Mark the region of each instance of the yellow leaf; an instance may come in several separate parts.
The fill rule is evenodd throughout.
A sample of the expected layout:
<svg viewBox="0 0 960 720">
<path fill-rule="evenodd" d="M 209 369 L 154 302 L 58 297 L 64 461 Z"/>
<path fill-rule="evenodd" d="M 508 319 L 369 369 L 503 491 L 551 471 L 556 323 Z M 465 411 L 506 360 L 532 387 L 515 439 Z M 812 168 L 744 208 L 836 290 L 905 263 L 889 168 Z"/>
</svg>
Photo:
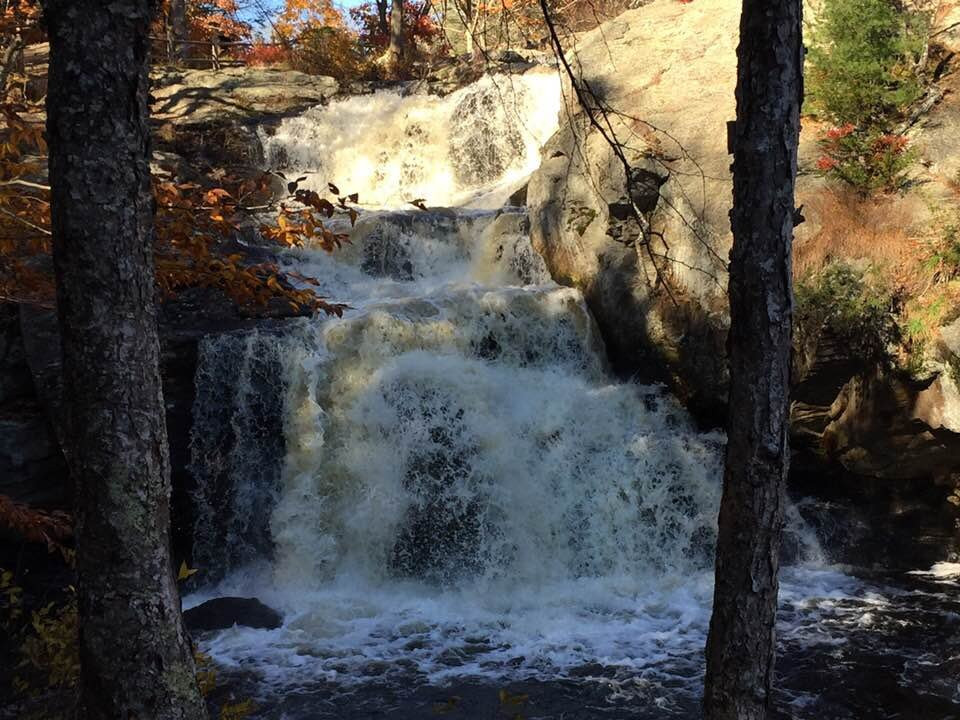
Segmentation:
<svg viewBox="0 0 960 720">
<path fill-rule="evenodd" d="M 178 581 L 182 581 L 187 579 L 193 575 L 198 572 L 198 569 L 189 569 L 185 561 L 183 561 L 179 569 L 177 579 Z"/>
</svg>

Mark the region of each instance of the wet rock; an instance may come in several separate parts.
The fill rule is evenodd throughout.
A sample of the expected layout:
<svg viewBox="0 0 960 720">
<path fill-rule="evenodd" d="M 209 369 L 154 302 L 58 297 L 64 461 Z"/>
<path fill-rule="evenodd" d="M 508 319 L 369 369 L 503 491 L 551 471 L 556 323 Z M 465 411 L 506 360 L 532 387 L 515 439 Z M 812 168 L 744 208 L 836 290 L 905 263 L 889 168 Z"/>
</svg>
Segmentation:
<svg viewBox="0 0 960 720">
<path fill-rule="evenodd" d="M 459 183 L 464 186 L 478 186 L 495 181 L 503 175 L 506 169 L 517 163 L 524 155 L 526 150 L 524 138 L 512 115 L 504 109 L 502 91 L 495 86 L 476 85 L 467 90 L 455 109 L 451 118 L 451 136 L 459 138 L 457 151 L 450 158 Z"/>
<path fill-rule="evenodd" d="M 66 464 L 47 419 L 31 374 L 17 306 L 12 304 L 0 304 L 0 493 L 20 502 L 43 508 L 60 508 L 70 505 L 70 496 Z"/>
<path fill-rule="evenodd" d="M 229 597 L 223 597 L 210 600 L 183 612 L 184 623 L 191 632 L 200 632 L 230 628 L 235 625 L 261 629 L 276 629 L 282 625 L 283 619 L 279 613 L 255 598 Z"/>
</svg>

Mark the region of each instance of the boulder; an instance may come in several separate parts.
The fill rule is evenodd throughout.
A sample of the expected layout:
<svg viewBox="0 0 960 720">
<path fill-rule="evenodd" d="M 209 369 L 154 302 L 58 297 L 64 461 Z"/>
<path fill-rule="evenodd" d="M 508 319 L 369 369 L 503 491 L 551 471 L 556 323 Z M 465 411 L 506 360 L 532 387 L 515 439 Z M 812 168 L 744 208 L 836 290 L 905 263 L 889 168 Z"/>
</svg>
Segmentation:
<svg viewBox="0 0 960 720">
<path fill-rule="evenodd" d="M 28 362 L 17 306 L 5 303 L 0 305 L 0 493 L 18 501 L 45 508 L 62 508 L 70 503 L 68 474 L 64 459 L 38 398 Z"/>
<path fill-rule="evenodd" d="M 724 0 L 699 0 L 693 3 L 655 0 L 625 12 L 582 36 L 568 53 L 583 88 L 593 95 L 602 131 L 593 125 L 567 84 L 561 128 L 545 147 L 542 166 L 530 179 L 525 200 L 530 213 L 532 241 L 558 282 L 581 288 L 602 330 L 614 366 L 629 376 L 667 382 L 707 424 L 723 416 L 727 371 L 724 359 L 727 326 L 726 265 L 732 241 L 728 219 L 732 190 L 726 124 L 735 118 L 736 48 L 740 7 Z M 801 141 L 797 193 L 806 221 L 797 228 L 794 253 L 800 269 L 837 257 L 854 262 L 874 259 L 887 248 L 896 264 L 896 253 L 916 254 L 909 240 L 928 231 L 938 212 L 958 206 L 953 186 L 959 166 L 955 146 L 960 120 L 960 100 L 955 93 L 934 91 L 930 97 L 942 99 L 914 118 L 908 134 L 922 157 L 915 169 L 917 190 L 853 208 L 837 222 L 837 188 L 816 173 L 822 124 L 805 117 Z M 935 19 L 935 42 L 951 46 L 958 10 L 944 5 Z M 948 89 L 952 67 L 947 57 L 942 83 Z M 648 225 L 647 244 L 640 225 Z"/>
<path fill-rule="evenodd" d="M 920 382 L 877 368 L 871 372 L 855 376 L 844 386 L 830 408 L 830 421 L 823 431 L 822 444 L 827 453 L 838 460 L 846 469 L 860 475 L 890 479 L 920 479 L 960 473 L 960 436 L 944 427 L 945 407 L 950 408 L 957 397 L 948 389 L 955 387 L 949 378 L 941 376 L 930 382 Z"/>
<path fill-rule="evenodd" d="M 643 379 L 666 381 L 710 425 L 721 419 L 727 377 L 723 354 L 726 331 L 726 257 L 730 243 L 727 214 L 731 192 L 725 121 L 734 118 L 735 52 L 739 7 L 721 0 L 704 0 L 689 4 L 659 0 L 625 13 L 582 37 L 574 50 L 583 81 L 613 112 L 608 113 L 609 127 L 602 133 L 593 126 L 567 91 L 566 123 L 545 148 L 543 164 L 530 180 L 526 200 L 530 214 L 532 239 L 557 282 L 581 288 L 602 330 L 614 368 Z M 632 205 L 649 227 L 646 245 Z"/>
<path fill-rule="evenodd" d="M 280 613 L 255 598 L 229 597 L 220 597 L 205 602 L 197 606 L 184 611 L 183 616 L 186 627 L 192 632 L 196 633 L 230 628 L 234 626 L 240 626 L 261 629 L 276 629 L 282 625 L 283 619 Z"/>
<path fill-rule="evenodd" d="M 280 69 L 239 67 L 216 70 L 198 69 L 158 71 L 153 74 L 152 104 L 151 113 L 154 120 L 176 124 L 198 124 L 213 120 L 221 122 L 227 119 L 246 121 L 259 121 L 265 116 L 294 114 L 325 101 L 338 92 L 340 86 L 333 78 Z"/>
</svg>

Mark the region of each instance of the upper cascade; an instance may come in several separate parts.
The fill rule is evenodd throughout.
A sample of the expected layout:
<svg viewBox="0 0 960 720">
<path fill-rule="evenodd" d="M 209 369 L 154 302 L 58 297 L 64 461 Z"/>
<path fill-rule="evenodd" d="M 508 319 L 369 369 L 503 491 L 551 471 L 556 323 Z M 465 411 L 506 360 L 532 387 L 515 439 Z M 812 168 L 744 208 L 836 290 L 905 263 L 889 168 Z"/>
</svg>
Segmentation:
<svg viewBox="0 0 960 720">
<path fill-rule="evenodd" d="M 306 174 L 305 187 L 324 191 L 331 182 L 347 193 L 358 193 L 362 205 L 383 208 L 408 208 L 411 201 L 420 200 L 432 206 L 498 207 L 539 166 L 541 147 L 557 131 L 561 99 L 561 81 L 555 70 L 543 69 L 520 75 L 490 75 L 443 98 L 425 94 L 404 94 L 399 90 L 380 90 L 371 94 L 347 97 L 314 108 L 300 116 L 284 120 L 273 135 L 260 131 L 267 164 L 270 170 Z"/>
</svg>

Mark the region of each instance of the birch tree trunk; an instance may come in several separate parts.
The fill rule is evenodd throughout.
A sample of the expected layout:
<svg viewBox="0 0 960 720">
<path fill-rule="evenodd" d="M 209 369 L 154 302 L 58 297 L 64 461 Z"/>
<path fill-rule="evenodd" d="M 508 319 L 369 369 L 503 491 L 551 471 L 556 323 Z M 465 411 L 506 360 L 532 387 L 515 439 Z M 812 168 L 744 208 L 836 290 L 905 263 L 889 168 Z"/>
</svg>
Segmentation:
<svg viewBox="0 0 960 720">
<path fill-rule="evenodd" d="M 190 644 L 182 624 L 179 596 L 169 556 L 170 471 L 160 376 L 152 247 L 153 202 L 150 185 L 147 89 L 148 28 L 153 8 L 149 0 L 46 0 L 44 7 L 50 42 L 49 88 L 47 105 L 53 241 L 68 429 L 67 452 L 76 491 L 76 527 L 82 711 L 86 718 L 150 718 L 156 720 L 192 720 L 206 715 L 197 686 Z"/>
<path fill-rule="evenodd" d="M 802 85 L 801 0 L 743 0 L 738 53 L 737 116 L 734 144 L 732 229 L 734 238 L 729 271 L 730 329 L 728 343 L 730 370 L 729 411 L 723 497 L 719 517 L 714 604 L 706 652 L 707 666 L 704 707 L 706 720 L 759 720 L 766 717 L 770 705 L 774 667 L 780 538 L 784 519 L 785 484 L 789 461 L 788 424 L 792 307 L 791 249 L 795 217 L 794 192 Z"/>
</svg>

